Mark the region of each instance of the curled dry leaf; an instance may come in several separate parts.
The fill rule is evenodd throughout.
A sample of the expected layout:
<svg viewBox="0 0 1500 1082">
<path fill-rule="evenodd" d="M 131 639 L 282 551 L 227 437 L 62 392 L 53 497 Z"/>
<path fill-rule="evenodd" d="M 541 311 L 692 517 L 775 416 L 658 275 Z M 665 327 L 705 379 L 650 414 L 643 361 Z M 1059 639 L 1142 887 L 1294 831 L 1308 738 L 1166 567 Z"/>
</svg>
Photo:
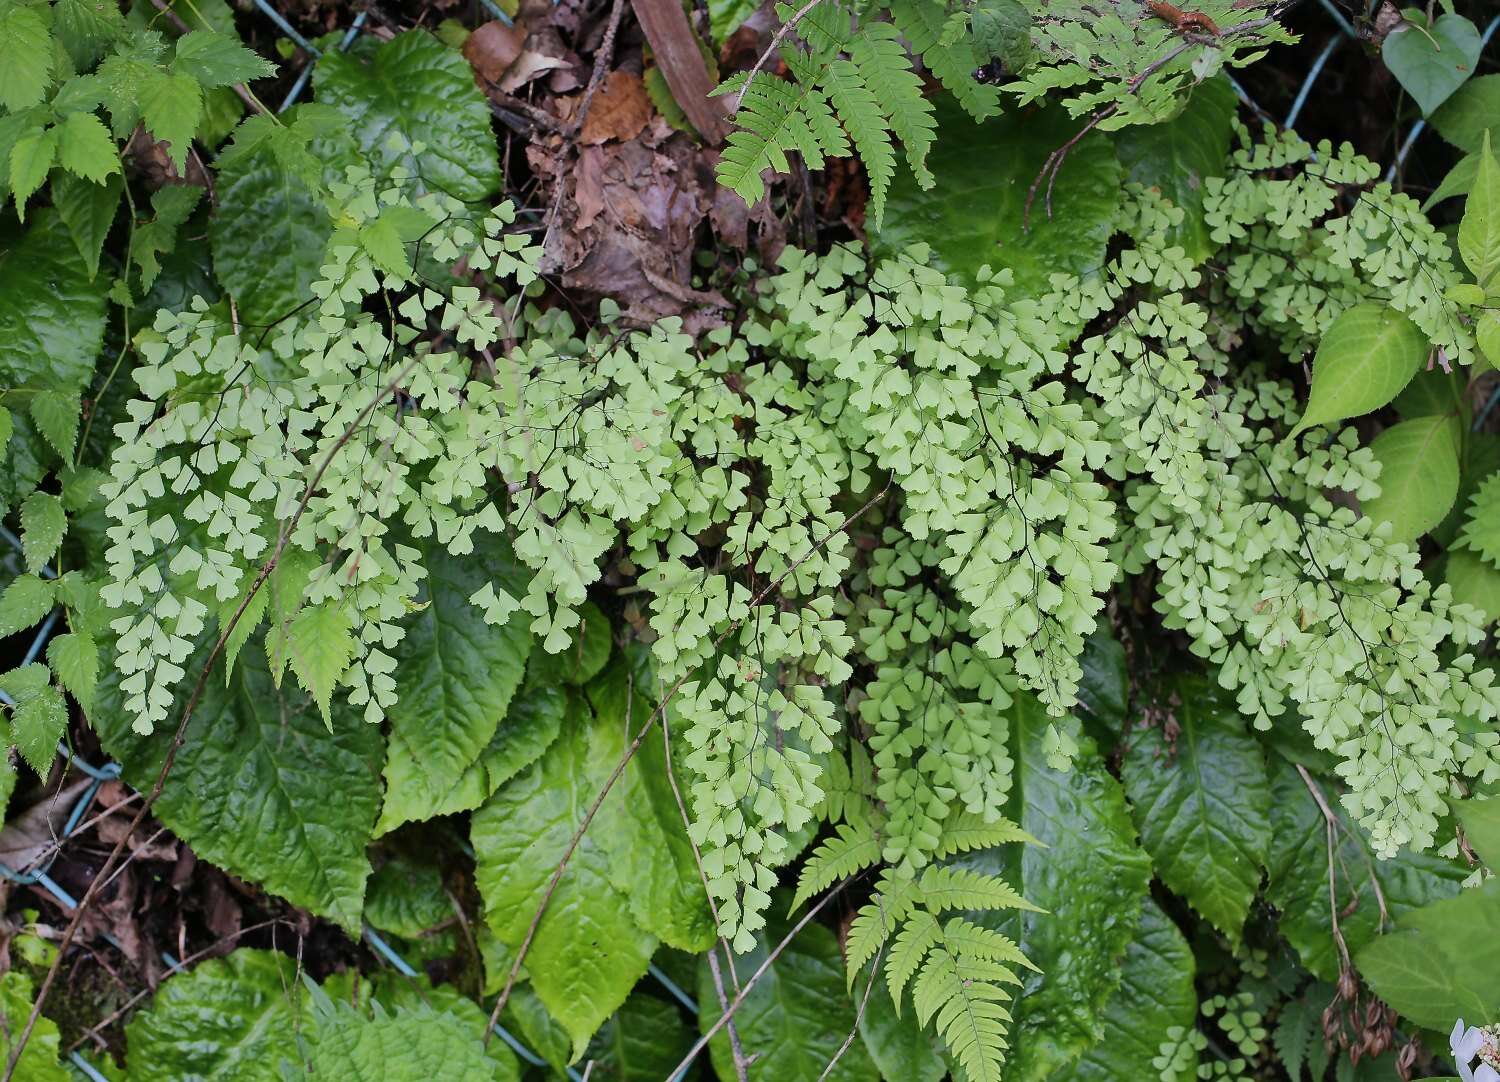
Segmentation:
<svg viewBox="0 0 1500 1082">
<path fill-rule="evenodd" d="M 510 67 L 522 54 L 527 35 L 525 27 L 519 23 L 508 26 L 498 20 L 493 20 L 479 27 L 468 36 L 463 45 L 463 54 L 484 83 L 499 85 Z"/>
<path fill-rule="evenodd" d="M 644 130 L 652 115 L 652 106 L 640 76 L 624 71 L 617 70 L 610 73 L 593 97 L 581 134 L 581 142 L 587 145 L 595 145 L 609 141 L 622 141 L 633 139 Z"/>
</svg>

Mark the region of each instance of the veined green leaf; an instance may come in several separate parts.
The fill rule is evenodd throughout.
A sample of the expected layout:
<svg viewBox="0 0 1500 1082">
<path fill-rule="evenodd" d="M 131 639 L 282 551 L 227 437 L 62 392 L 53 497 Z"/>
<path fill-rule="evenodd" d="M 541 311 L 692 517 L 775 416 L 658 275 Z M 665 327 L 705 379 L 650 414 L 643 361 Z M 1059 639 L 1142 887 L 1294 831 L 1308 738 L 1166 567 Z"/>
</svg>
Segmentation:
<svg viewBox="0 0 1500 1082">
<path fill-rule="evenodd" d="M 1460 254 L 1480 287 L 1488 289 L 1496 270 L 1500 268 L 1500 165 L 1495 160 L 1491 145 L 1490 133 L 1486 131 L 1483 135 L 1478 166 L 1466 203 L 1464 214 L 1459 226 L 1457 241 Z"/>
<path fill-rule="evenodd" d="M 1380 481 L 1381 495 L 1363 502 L 1364 513 L 1377 521 L 1390 522 L 1392 540 L 1413 541 L 1440 523 L 1455 503 L 1459 482 L 1459 454 L 1462 430 L 1456 417 L 1436 415 L 1402 422 L 1385 430 L 1372 441 L 1371 449 L 1381 465 Z"/>
<path fill-rule="evenodd" d="M 1411 320 L 1393 309 L 1375 302 L 1355 306 L 1341 314 L 1323 336 L 1313 363 L 1312 382 L 1307 407 L 1291 436 L 1317 425 L 1358 417 L 1388 404 L 1407 385 L 1426 359 L 1429 345 Z"/>
<path fill-rule="evenodd" d="M 1234 703 L 1204 679 L 1186 678 L 1171 684 L 1175 730 L 1170 739 L 1161 725 L 1132 732 L 1121 771 L 1135 822 L 1159 878 L 1236 943 L 1258 887 L 1270 840 L 1270 790 L 1262 747 L 1247 731 L 1246 722 Z"/>
</svg>

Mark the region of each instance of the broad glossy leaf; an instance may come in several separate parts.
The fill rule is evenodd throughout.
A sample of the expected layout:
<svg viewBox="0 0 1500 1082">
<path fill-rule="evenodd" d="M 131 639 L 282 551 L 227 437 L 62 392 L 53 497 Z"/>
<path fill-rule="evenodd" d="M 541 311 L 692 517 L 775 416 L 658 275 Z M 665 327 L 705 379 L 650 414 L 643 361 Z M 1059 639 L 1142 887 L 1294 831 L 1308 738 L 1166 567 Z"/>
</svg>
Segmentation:
<svg viewBox="0 0 1500 1082">
<path fill-rule="evenodd" d="M 204 961 L 186 973 L 169 977 L 146 1006 L 133 1015 L 126 1029 L 129 1082 L 153 1082 L 167 1078 L 186 1082 L 282 1082 L 279 1060 L 291 1050 L 286 1040 L 293 1027 L 293 1009 L 288 990 L 296 986 L 295 960 L 276 952 L 240 948 L 223 958 Z"/>
<path fill-rule="evenodd" d="M 330 732 L 309 697 L 289 684 L 274 687 L 262 650 L 250 649 L 241 654 L 227 686 L 216 677 L 210 679 L 155 813 L 200 856 L 358 934 L 369 863 L 365 855 L 379 801 L 379 769 L 384 744 L 378 727 L 365 724 L 355 710 L 336 704 Z M 122 762 L 126 781 L 139 789 L 151 788 L 176 723 L 145 739 L 134 734 L 120 702 L 117 671 L 111 666 L 96 695 L 97 707 L 90 718 L 108 752 Z"/>
<path fill-rule="evenodd" d="M 1450 143 L 1461 150 L 1472 153 L 1480 149 L 1485 131 L 1500 127 L 1500 75 L 1484 75 L 1470 79 L 1443 104 L 1431 117 L 1432 126 Z"/>
<path fill-rule="evenodd" d="M 1136 731 L 1122 764 L 1122 775 L 1140 837 L 1161 880 L 1236 943 L 1258 887 L 1270 839 L 1270 790 L 1262 745 L 1247 732 L 1245 719 L 1234 703 L 1204 678 L 1184 678 L 1167 686 L 1175 695 L 1170 713 L 1177 723 L 1177 737 L 1170 741 L 1162 725 Z"/>
<path fill-rule="evenodd" d="M 842 956 L 831 929 L 815 921 L 802 929 L 750 990 L 734 1017 L 745 1055 L 758 1057 L 747 1067 L 748 1082 L 817 1082 L 845 1039 L 855 1029 L 857 1008 L 846 988 Z M 791 927 L 780 915 L 787 911 L 787 898 L 779 897 L 771 903 L 766 928 L 757 936 L 754 950 L 736 957 L 735 964 L 742 974 L 754 973 Z M 879 1076 L 862 1043 L 856 1039 L 827 1076 L 828 1082 L 876 1082 Z M 722 1016 L 706 960 L 701 964 L 698 993 L 700 1031 L 706 1031 Z M 736 1078 L 728 1034 L 722 1027 L 708 1045 L 713 1068 L 720 1082 L 733 1082 Z"/>
<path fill-rule="evenodd" d="M 1391 920 L 1400 921 L 1402 914 L 1433 901 L 1455 895 L 1469 871 L 1433 854 L 1403 851 L 1390 860 L 1378 860 L 1368 848 L 1364 832 L 1348 820 L 1339 803 L 1336 790 L 1329 782 L 1314 778 L 1339 824 L 1334 832 L 1334 886 L 1330 899 L 1328 825 L 1315 799 L 1295 767 L 1277 758 L 1272 765 L 1272 844 L 1267 869 L 1266 899 L 1280 911 L 1279 930 L 1307 969 L 1322 979 L 1334 981 L 1338 974 L 1337 950 L 1332 931 L 1332 910 L 1339 912 L 1339 926 L 1352 953 L 1357 951 L 1389 926 L 1381 916 L 1382 902 Z"/>
<path fill-rule="evenodd" d="M 88 385 L 102 340 L 106 316 L 105 281 L 90 281 L 89 267 L 76 248 L 61 217 L 50 209 L 35 210 L 25 227 L 0 225 L 0 387 L 32 388 L 77 395 Z M 0 506 L 11 507 L 34 488 L 54 454 L 35 429 L 33 417 L 13 408 L 14 431 L 8 447 L 5 470 L 0 471 Z"/>
<path fill-rule="evenodd" d="M 373 928 L 402 937 L 415 939 L 454 915 L 453 903 L 445 891 L 442 872 L 437 864 L 418 860 L 406 855 L 397 855 L 378 868 L 369 879 L 364 912 L 365 919 Z"/>
<path fill-rule="evenodd" d="M 435 542 L 419 543 L 428 573 L 424 608 L 406 621 L 406 634 L 395 651 L 398 704 L 390 710 L 390 738 L 385 769 L 386 795 L 378 830 L 382 834 L 405 822 L 474 808 L 494 790 L 464 781 L 504 724 L 507 710 L 524 674 L 531 643 L 524 613 L 517 613 L 504 627 L 491 627 L 468 598 L 486 582 L 496 582 L 519 595 L 529 575 L 515 560 L 506 542 L 482 539 L 473 554 L 456 558 Z"/>
<path fill-rule="evenodd" d="M 1473 797 L 1453 803 L 1454 811 L 1463 826 L 1468 844 L 1491 869 L 1500 869 L 1500 797 L 1491 796 L 1487 798 Z"/>
<path fill-rule="evenodd" d="M 1445 14 L 1436 19 L 1430 27 L 1407 26 L 1389 34 L 1382 44 L 1382 58 L 1399 83 L 1417 102 L 1424 114 L 1430 114 L 1450 97 L 1473 75 L 1481 50 L 1480 35 L 1473 22 L 1459 14 Z"/>
<path fill-rule="evenodd" d="M 1500 263 L 1500 165 L 1495 160 L 1490 137 L 1487 131 L 1483 137 L 1479 160 L 1458 230 L 1457 243 L 1461 256 L 1480 287 L 1488 288 Z"/>
<path fill-rule="evenodd" d="M 451 984 L 434 984 L 422 975 L 412 978 L 387 970 L 379 970 L 365 983 L 370 993 L 362 995 L 358 989 L 343 999 L 358 1006 L 363 1017 L 370 1018 L 376 1015 L 372 1005 L 378 1003 L 385 1012 L 437 1012 L 443 1017 L 438 1029 L 445 1040 L 452 1040 L 465 1052 L 470 1041 L 483 1035 L 487 1026 L 487 1012 Z M 472 1061 L 465 1053 L 462 1061 L 473 1064 L 462 1078 L 474 1077 L 477 1082 L 519 1082 L 520 1066 L 513 1051 L 501 1040 L 492 1039 L 484 1047 L 485 1062 Z M 445 1082 L 449 1077 L 459 1079 L 445 1068 L 432 1075 L 421 1075 L 404 1070 L 390 1081 Z M 324 987 L 331 997 L 340 998 L 339 975 L 325 980 Z M 388 1076 L 360 1074 L 355 1076 L 335 1076 L 362 1082 L 367 1078 L 379 1079 Z"/>
<path fill-rule="evenodd" d="M 1117 739 L 1126 715 L 1129 689 L 1124 648 L 1107 627 L 1101 626 L 1085 640 L 1081 661 L 1083 676 L 1079 687 L 1078 700 L 1085 723 L 1092 722 L 1091 734 L 1107 745 Z"/>
<path fill-rule="evenodd" d="M 654 726 L 602 807 L 594 828 L 609 855 L 610 880 L 629 900 L 636 923 L 671 946 L 693 952 L 706 949 L 715 941 L 712 918 L 679 807 L 671 787 L 661 726 Z M 602 786 L 636 732 L 647 722 L 655 705 L 644 680 L 630 684 L 631 660 L 622 653 L 590 689 L 598 717 L 591 739 L 591 767 L 598 786 Z M 679 780 L 686 775 L 679 762 L 674 769 Z M 633 689 L 634 699 L 627 712 L 627 693 Z"/>
<path fill-rule="evenodd" d="M 681 1009 L 674 1003 L 637 991 L 631 995 L 618 1011 L 601 1028 L 590 1043 L 586 1058 L 593 1063 L 589 1078 L 601 1082 L 657 1082 L 668 1078 L 694 1042 L 695 1035 L 684 1020 Z"/>
<path fill-rule="evenodd" d="M 1014 296 L 1036 296 L 1048 290 L 1052 273 L 1094 274 L 1100 267 L 1120 197 L 1121 169 L 1107 137 L 1090 134 L 1069 154 L 1053 188 L 1051 218 L 1041 191 L 1032 209 L 1030 233 L 1022 229 L 1027 190 L 1051 153 L 1084 122 L 1068 120 L 1059 109 L 1024 114 L 1012 112 L 977 125 L 946 95 L 938 101 L 939 133 L 927 162 L 937 184 L 924 191 L 906 171 L 899 171 L 888 198 L 882 229 L 872 239 L 877 252 L 890 253 L 920 242 L 931 246 L 931 264 L 972 282 L 980 267 L 1010 268 L 1015 276 Z"/>
<path fill-rule="evenodd" d="M 906 1009 L 898 1016 L 882 969 L 875 987 L 867 990 L 867 975 L 862 973 L 856 980 L 854 988 L 855 1004 L 864 1011 L 859 1016 L 859 1030 L 867 1051 L 884 1079 L 906 1082 L 940 1082 L 949 1071 L 939 1050 L 939 1042 L 918 1023 L 914 1011 Z"/>
<path fill-rule="evenodd" d="M 353 132 L 378 175 L 387 175 L 396 167 L 406 168 L 426 190 L 440 190 L 462 200 L 481 200 L 499 188 L 501 175 L 488 107 L 464 58 L 424 31 L 409 31 L 381 44 L 368 37 L 347 52 L 327 51 L 313 74 L 319 104 L 331 105 L 350 118 Z"/>
<path fill-rule="evenodd" d="M 1156 1077 L 1158 1071 L 1151 1066 L 1164 1032 L 1173 1026 L 1191 1028 L 1198 1014 L 1198 1000 L 1194 985 L 1195 962 L 1187 940 L 1155 901 L 1148 899 L 1143 907 L 1140 924 L 1121 961 L 1122 983 L 1106 1007 L 1098 1041 L 1077 1061 L 1052 1076 L 1054 1082 L 1135 1082 Z"/>
<path fill-rule="evenodd" d="M 268 324 L 289 314 L 309 296 L 310 287 L 317 277 L 332 224 L 326 210 L 304 181 L 279 164 L 269 149 L 261 149 L 218 170 L 218 205 L 209 230 L 216 275 L 236 299 L 243 318 L 251 324 Z"/>
<path fill-rule="evenodd" d="M 580 694 L 572 693 L 562 734 L 542 759 L 501 787 L 473 816 L 471 835 L 476 854 L 476 881 L 485 905 L 487 923 L 498 939 L 510 947 L 519 946 L 575 830 L 598 791 L 591 745 L 592 713 Z M 584 834 L 547 906 L 526 961 L 532 984 L 546 1009 L 569 1031 L 575 1058 L 581 1055 L 594 1032 L 624 1001 L 633 985 L 645 973 L 657 939 L 639 928 L 630 915 L 630 901 L 611 884 L 609 852 L 593 829 Z"/>
<path fill-rule="evenodd" d="M 1195 260 L 1205 259 L 1213 249 L 1202 212 L 1202 191 L 1205 178 L 1223 175 L 1227 161 L 1232 123 L 1235 115 L 1236 95 L 1226 78 L 1213 78 L 1195 87 L 1179 115 L 1155 124 L 1128 126 L 1114 135 L 1116 151 L 1127 179 L 1157 189 L 1185 212 L 1184 222 L 1173 230 L 1172 237 Z"/>
<path fill-rule="evenodd" d="M 1150 858 L 1139 848 L 1122 787 L 1108 772 L 1091 739 L 1082 733 L 1075 718 L 1055 721 L 1080 747 L 1071 770 L 1057 771 L 1047 764 L 1046 733 L 1053 721 L 1031 695 L 1020 694 L 1012 721 L 1011 754 L 1016 764 L 1008 816 L 1047 847 L 1014 845 L 969 854 L 953 863 L 998 874 L 1046 913 L 1012 913 L 984 919 L 1015 939 L 1041 973 L 1028 972 L 1012 1012 L 1015 1016 L 1006 1082 L 1041 1082 L 1079 1056 L 1096 1041 L 1106 1005 L 1122 981 L 1120 962 L 1136 934 L 1150 876 Z"/>
<path fill-rule="evenodd" d="M 1500 1017 L 1500 983 L 1494 976 L 1500 969 L 1500 882 L 1492 879 L 1484 884 L 1400 917 L 1397 932 L 1379 937 L 1357 952 L 1354 963 L 1374 991 L 1404 1017 L 1420 1025 L 1440 1030 L 1450 1028 L 1454 1020 Z"/>
<path fill-rule="evenodd" d="M 1500 619 L 1500 570 L 1477 553 L 1466 549 L 1454 548 L 1445 553 L 1443 567 L 1443 581 L 1452 588 L 1455 600 L 1474 606 L 1484 614 L 1484 622 L 1488 624 Z"/>
<path fill-rule="evenodd" d="M 1380 496 L 1363 501 L 1363 512 L 1370 518 L 1391 524 L 1391 539 L 1411 542 L 1439 524 L 1454 506 L 1459 486 L 1459 457 L 1462 429 L 1456 417 L 1437 415 L 1402 422 L 1380 433 L 1369 446 L 1381 465 Z"/>
<path fill-rule="evenodd" d="M 1428 343 L 1414 323 L 1404 315 L 1381 303 L 1364 303 L 1344 311 L 1334 322 L 1321 340 L 1314 359 L 1308 405 L 1292 435 L 1317 425 L 1358 417 L 1386 405 L 1400 393 L 1427 359 Z"/>
</svg>

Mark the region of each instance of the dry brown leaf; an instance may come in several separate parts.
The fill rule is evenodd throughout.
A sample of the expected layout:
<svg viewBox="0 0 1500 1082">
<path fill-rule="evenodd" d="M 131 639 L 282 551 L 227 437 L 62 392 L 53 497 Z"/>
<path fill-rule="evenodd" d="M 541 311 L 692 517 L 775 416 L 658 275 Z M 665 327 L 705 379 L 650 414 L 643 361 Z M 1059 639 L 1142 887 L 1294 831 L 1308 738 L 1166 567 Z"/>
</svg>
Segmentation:
<svg viewBox="0 0 1500 1082">
<path fill-rule="evenodd" d="M 464 42 L 462 52 L 481 79 L 491 84 L 500 84 L 506 72 L 522 53 L 527 34 L 525 28 L 519 24 L 508 26 L 498 20 L 492 20 L 475 29 Z"/>
<path fill-rule="evenodd" d="M 651 103 L 640 76 L 619 69 L 610 73 L 595 93 L 582 128 L 581 141 L 587 145 L 595 145 L 612 140 L 621 141 L 632 139 L 643 131 L 653 112 Z"/>
<path fill-rule="evenodd" d="M 510 67 L 499 84 L 501 90 L 507 93 L 514 93 L 532 80 L 549 71 L 564 67 L 566 63 L 563 59 L 546 55 L 529 49 L 524 51 Z"/>
</svg>

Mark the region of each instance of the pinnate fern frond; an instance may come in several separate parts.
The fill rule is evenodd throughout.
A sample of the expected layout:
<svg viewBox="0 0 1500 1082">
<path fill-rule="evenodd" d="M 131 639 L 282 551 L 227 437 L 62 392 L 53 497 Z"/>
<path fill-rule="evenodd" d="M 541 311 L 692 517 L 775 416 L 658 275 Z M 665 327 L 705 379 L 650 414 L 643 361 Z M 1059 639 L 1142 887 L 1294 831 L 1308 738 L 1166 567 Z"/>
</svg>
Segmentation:
<svg viewBox="0 0 1500 1082">
<path fill-rule="evenodd" d="M 748 204 L 755 204 L 765 192 L 762 173 L 769 168 L 781 173 L 790 169 L 786 154 L 799 151 L 810 169 L 822 168 L 825 156 L 848 156 L 849 140 L 835 118 L 823 90 L 760 74 L 746 84 L 743 79 L 729 80 L 718 89 L 717 93 L 742 93 L 736 118 L 738 127 L 729 136 L 716 170 L 719 181 L 739 194 Z"/>
<path fill-rule="evenodd" d="M 922 875 L 920 887 L 921 903 L 935 913 L 953 909 L 1000 909 L 1015 908 L 1038 912 L 1043 911 L 1025 899 L 1001 878 L 965 869 L 930 865 Z"/>
<path fill-rule="evenodd" d="M 886 960 L 886 973 L 889 990 L 899 1015 L 903 992 L 907 984 L 916 973 L 927 953 L 942 938 L 942 928 L 936 917 L 925 911 L 917 911 L 905 925 L 897 936 Z"/>
<path fill-rule="evenodd" d="M 994 983 L 966 978 L 959 958 L 944 948 L 932 950 L 913 987 L 913 1000 L 918 1019 L 924 1027 L 932 1022 L 968 1082 L 1000 1082 L 1005 1050 L 1008 1046 L 1007 1031 L 1011 1016 L 1007 1008 L 1011 995 L 1008 990 Z"/>
<path fill-rule="evenodd" d="M 973 74 L 980 64 L 970 39 L 953 21 L 968 18 L 963 13 L 949 14 L 946 4 L 933 0 L 897 0 L 889 5 L 896 26 L 931 71 L 974 119 L 981 120 L 1000 113 L 1000 94 L 996 86 L 975 81 Z"/>
<path fill-rule="evenodd" d="M 872 827 L 867 821 L 841 823 L 836 830 L 835 836 L 818 846 L 803 867 L 791 909 L 795 910 L 814 895 L 826 890 L 835 883 L 879 862 L 881 849 Z"/>
<path fill-rule="evenodd" d="M 948 820 L 943 826 L 939 843 L 933 854 L 934 859 L 1019 841 L 1040 846 L 1044 844 L 1010 820 L 1002 818 L 987 823 L 981 815 L 968 812 L 959 812 Z"/>
<path fill-rule="evenodd" d="M 996 931 L 974 923 L 962 917 L 951 917 L 943 928 L 944 939 L 950 948 L 966 956 L 1016 964 L 1035 971 L 1040 971 L 1010 938 Z"/>
</svg>

